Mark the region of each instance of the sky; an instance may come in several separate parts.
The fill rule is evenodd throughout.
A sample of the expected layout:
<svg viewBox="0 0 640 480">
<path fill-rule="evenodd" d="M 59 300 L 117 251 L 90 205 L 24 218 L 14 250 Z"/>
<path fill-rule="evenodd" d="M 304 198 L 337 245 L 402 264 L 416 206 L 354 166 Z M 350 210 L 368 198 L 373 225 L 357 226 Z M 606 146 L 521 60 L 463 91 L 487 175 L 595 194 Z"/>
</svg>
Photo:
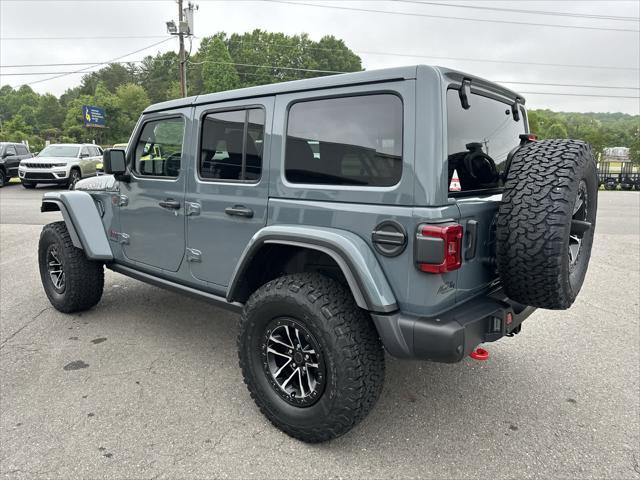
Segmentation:
<svg viewBox="0 0 640 480">
<path fill-rule="evenodd" d="M 640 0 L 608 1 L 545 1 L 435 0 L 431 2 L 412 0 L 380 1 L 283 0 L 238 0 L 232 1 L 196 0 L 194 52 L 201 38 L 218 32 L 243 33 L 257 28 L 291 34 L 308 33 L 315 41 L 328 34 L 341 38 L 361 59 L 366 70 L 423 63 L 450 67 L 495 81 L 523 94 L 529 108 L 547 108 L 559 111 L 640 113 Z M 138 60 L 149 54 L 177 49 L 177 38 L 167 37 L 165 22 L 177 18 L 177 3 L 173 0 L 0 0 L 0 83 L 16 87 L 29 82 L 38 93 L 50 92 L 58 96 L 79 83 L 83 75 L 76 73 L 45 81 L 55 72 L 74 72 L 89 65 L 23 66 L 28 65 L 92 62 L 106 62 L 113 59 Z M 9 74 L 39 73 L 23 77 Z"/>
</svg>

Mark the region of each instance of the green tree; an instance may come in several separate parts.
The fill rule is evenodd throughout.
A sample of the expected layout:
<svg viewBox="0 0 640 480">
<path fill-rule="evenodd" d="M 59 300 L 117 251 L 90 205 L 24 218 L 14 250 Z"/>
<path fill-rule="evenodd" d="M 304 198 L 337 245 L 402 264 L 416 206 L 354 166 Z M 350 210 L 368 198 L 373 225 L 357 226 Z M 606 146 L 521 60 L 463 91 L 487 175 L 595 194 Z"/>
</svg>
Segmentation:
<svg viewBox="0 0 640 480">
<path fill-rule="evenodd" d="M 118 111 L 120 116 L 118 120 L 117 130 L 114 134 L 110 136 L 114 143 L 118 142 L 121 143 L 127 140 L 134 127 L 137 120 L 142 112 L 150 103 L 149 97 L 143 87 L 130 83 L 119 86 L 116 91 Z"/>
<path fill-rule="evenodd" d="M 177 53 L 173 52 L 168 52 L 154 56 L 148 56 L 143 59 L 138 76 L 138 84 L 144 88 L 148 95 L 151 103 L 155 103 L 167 100 L 168 96 L 173 84 L 179 77 L 179 61 Z"/>
<path fill-rule="evenodd" d="M 225 44 L 219 37 L 212 37 L 206 44 L 202 52 L 201 58 L 203 63 L 202 70 L 202 87 L 205 92 L 215 92 L 229 90 L 237 88 L 240 84 L 240 80 L 229 53 Z"/>
<path fill-rule="evenodd" d="M 545 136 L 548 138 L 568 138 L 568 134 L 567 129 L 563 124 L 559 123 L 555 123 L 545 130 Z"/>
</svg>

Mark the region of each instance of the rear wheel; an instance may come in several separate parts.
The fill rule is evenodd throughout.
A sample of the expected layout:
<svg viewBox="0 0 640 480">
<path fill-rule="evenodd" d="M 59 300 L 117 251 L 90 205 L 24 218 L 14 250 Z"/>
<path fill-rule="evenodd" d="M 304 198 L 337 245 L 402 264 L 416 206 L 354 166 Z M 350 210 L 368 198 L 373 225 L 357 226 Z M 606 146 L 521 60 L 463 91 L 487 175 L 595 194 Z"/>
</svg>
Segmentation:
<svg viewBox="0 0 640 480">
<path fill-rule="evenodd" d="M 104 272 L 102 263 L 88 260 L 82 250 L 74 246 L 68 231 L 64 222 L 56 222 L 44 226 L 39 243 L 39 267 L 41 279 L 45 292 L 52 305 L 58 310 L 64 313 L 70 313 L 87 310 L 98 303 L 102 295 L 104 283 Z"/>
<path fill-rule="evenodd" d="M 9 180 L 4 171 L 5 170 L 0 169 L 0 188 L 4 186 L 8 181 Z"/>
<path fill-rule="evenodd" d="M 384 377 L 384 352 L 375 328 L 365 312 L 359 309 L 348 291 L 332 279 L 316 274 L 296 274 L 282 277 L 267 283 L 254 293 L 245 306 L 241 320 L 238 344 L 240 364 L 245 382 L 252 397 L 263 414 L 277 427 L 294 438 L 311 443 L 326 441 L 346 433 L 367 415 L 380 395 Z"/>
<path fill-rule="evenodd" d="M 546 140 L 529 144 L 521 148 L 514 156 L 506 183 L 497 223 L 497 258 L 498 268 L 507 296 L 520 303 L 546 309 L 566 309 L 571 306 L 582 286 L 589 262 L 596 221 L 597 199 L 597 175 L 595 162 L 588 145 L 581 141 L 569 140 Z"/>
</svg>

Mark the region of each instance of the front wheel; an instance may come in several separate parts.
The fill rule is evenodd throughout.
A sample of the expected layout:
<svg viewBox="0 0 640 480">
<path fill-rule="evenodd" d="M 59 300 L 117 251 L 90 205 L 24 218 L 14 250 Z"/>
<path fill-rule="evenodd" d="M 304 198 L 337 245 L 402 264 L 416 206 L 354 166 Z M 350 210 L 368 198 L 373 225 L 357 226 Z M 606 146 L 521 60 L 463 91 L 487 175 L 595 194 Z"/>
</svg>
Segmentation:
<svg viewBox="0 0 640 480">
<path fill-rule="evenodd" d="M 0 188 L 4 186 L 8 181 L 9 180 L 4 171 L 5 170 L 0 169 Z"/>
<path fill-rule="evenodd" d="M 84 251 L 74 246 L 69 233 L 64 222 L 56 222 L 44 226 L 39 243 L 39 267 L 42 284 L 50 303 L 58 310 L 64 313 L 71 313 L 87 310 L 97 304 L 102 296 L 104 284 L 104 272 L 102 263 L 89 260 L 85 256 Z"/>
<path fill-rule="evenodd" d="M 75 169 L 70 170 L 70 174 L 68 182 L 68 189 L 70 190 L 74 190 L 77 183 L 81 178 L 80 172 Z"/>
<path fill-rule="evenodd" d="M 254 293 L 244 307 L 238 340 L 239 358 L 244 380 L 252 397 L 261 411 L 274 425 L 289 435 L 303 441 L 313 443 L 330 440 L 346 433 L 368 414 L 381 393 L 384 377 L 384 352 L 375 328 L 365 312 L 358 308 L 349 292 L 337 282 L 317 274 L 304 273 L 285 276 L 269 282 Z"/>
<path fill-rule="evenodd" d="M 32 189 L 36 188 L 36 185 L 38 185 L 34 183 L 30 183 L 22 182 L 22 186 L 26 189 Z"/>
</svg>

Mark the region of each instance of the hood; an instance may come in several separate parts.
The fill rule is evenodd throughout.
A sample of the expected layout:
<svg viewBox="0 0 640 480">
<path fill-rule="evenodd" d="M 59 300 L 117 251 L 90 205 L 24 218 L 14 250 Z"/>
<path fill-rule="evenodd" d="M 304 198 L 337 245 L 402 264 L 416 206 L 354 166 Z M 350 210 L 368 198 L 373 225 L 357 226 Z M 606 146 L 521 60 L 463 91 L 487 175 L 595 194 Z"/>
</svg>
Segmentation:
<svg viewBox="0 0 640 480">
<path fill-rule="evenodd" d="M 86 178 L 77 182 L 75 186 L 75 190 L 96 192 L 97 191 L 117 191 L 118 183 L 115 179 L 113 175 L 101 175 L 99 176 Z"/>
</svg>

